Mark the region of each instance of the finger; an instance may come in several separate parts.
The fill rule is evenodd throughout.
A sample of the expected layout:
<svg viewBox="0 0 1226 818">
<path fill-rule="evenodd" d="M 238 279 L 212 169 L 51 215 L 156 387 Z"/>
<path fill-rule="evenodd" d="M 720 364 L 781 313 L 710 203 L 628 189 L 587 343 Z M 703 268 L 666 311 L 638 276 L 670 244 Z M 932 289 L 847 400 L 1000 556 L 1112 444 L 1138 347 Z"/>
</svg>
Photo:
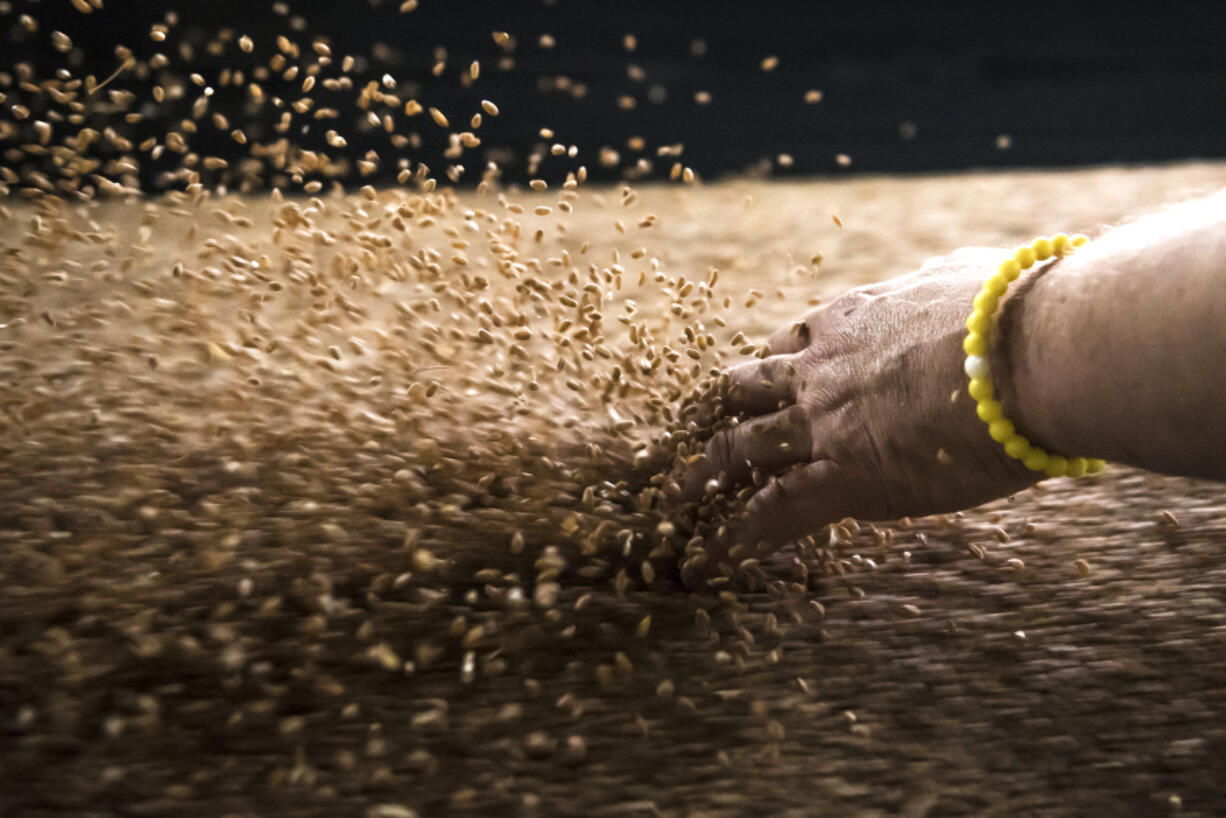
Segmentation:
<svg viewBox="0 0 1226 818">
<path fill-rule="evenodd" d="M 864 286 L 846 292 L 834 300 L 815 309 L 772 336 L 769 342 L 771 354 L 795 354 L 806 349 L 819 339 L 835 330 L 851 313 L 877 296 L 872 287 Z"/>
<path fill-rule="evenodd" d="M 755 467 L 767 475 L 775 474 L 799 463 L 806 463 L 812 457 L 808 426 L 799 407 L 790 408 L 750 419 L 716 433 L 706 445 L 702 458 L 688 466 L 680 478 L 680 499 L 684 502 L 694 502 L 702 499 L 710 480 L 716 480 L 721 490 L 748 482 Z"/>
<path fill-rule="evenodd" d="M 788 326 L 774 333 L 769 340 L 769 347 L 772 355 L 793 354 L 803 351 L 809 345 L 811 338 L 810 327 L 804 317 L 793 322 Z"/>
<path fill-rule="evenodd" d="M 853 506 L 845 474 L 833 461 L 824 460 L 798 467 L 770 481 L 751 498 L 740 521 L 722 536 L 709 538 L 699 552 L 685 557 L 680 568 L 681 581 L 691 590 L 704 591 L 726 582 L 743 560 L 752 557 L 761 560 L 788 543 L 817 532 L 824 526 L 848 515 L 847 509 Z"/>
<path fill-rule="evenodd" d="M 710 425 L 717 417 L 716 409 L 721 408 L 725 414 L 761 415 L 776 411 L 795 402 L 796 389 L 795 362 L 791 356 L 775 356 L 746 362 L 731 368 L 723 374 L 724 382 L 718 400 L 711 400 L 711 395 L 697 396 L 689 405 L 682 408 L 682 418 L 702 426 Z"/>
<path fill-rule="evenodd" d="M 728 412 L 734 414 L 764 415 L 796 402 L 796 366 L 795 355 L 780 355 L 746 362 L 728 370 L 728 388 L 723 400 Z"/>
<path fill-rule="evenodd" d="M 803 465 L 767 482 L 747 503 L 740 528 L 733 536 L 734 540 L 757 551 L 756 557 L 771 553 L 788 543 L 817 532 L 826 525 L 852 514 L 859 504 L 856 488 L 843 469 L 831 460 L 826 459 Z"/>
</svg>

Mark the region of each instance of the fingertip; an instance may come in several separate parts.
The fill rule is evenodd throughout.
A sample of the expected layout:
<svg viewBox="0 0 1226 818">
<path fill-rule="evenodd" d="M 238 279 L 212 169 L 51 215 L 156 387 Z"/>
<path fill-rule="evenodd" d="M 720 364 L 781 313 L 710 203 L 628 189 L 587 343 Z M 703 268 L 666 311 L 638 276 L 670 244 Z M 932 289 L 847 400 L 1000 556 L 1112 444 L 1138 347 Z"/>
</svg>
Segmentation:
<svg viewBox="0 0 1226 818">
<path fill-rule="evenodd" d="M 682 560 L 679 571 L 682 583 L 690 591 L 699 593 L 714 592 L 723 588 L 731 582 L 734 570 L 731 560 L 728 542 L 717 534 L 706 538 L 700 547 L 687 554 Z"/>
</svg>

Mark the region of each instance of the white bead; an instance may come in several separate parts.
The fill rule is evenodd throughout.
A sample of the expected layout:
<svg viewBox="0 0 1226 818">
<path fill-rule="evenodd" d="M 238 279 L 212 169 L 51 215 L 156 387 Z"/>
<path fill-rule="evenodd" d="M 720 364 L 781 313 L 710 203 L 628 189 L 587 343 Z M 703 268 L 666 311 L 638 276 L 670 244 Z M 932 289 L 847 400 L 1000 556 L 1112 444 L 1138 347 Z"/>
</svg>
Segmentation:
<svg viewBox="0 0 1226 818">
<path fill-rule="evenodd" d="M 987 378 L 990 374 L 989 361 L 984 357 L 980 356 L 970 355 L 965 360 L 964 370 L 969 377 L 973 379 L 980 379 Z"/>
</svg>

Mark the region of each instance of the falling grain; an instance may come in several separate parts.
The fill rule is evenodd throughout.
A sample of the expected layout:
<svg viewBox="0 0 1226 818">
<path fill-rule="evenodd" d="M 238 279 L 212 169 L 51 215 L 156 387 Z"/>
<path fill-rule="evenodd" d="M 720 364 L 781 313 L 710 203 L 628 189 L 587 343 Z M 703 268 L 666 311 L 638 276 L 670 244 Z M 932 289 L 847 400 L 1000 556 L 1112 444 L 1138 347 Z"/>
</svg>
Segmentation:
<svg viewBox="0 0 1226 818">
<path fill-rule="evenodd" d="M 774 218 L 772 194 L 735 187 L 655 189 L 658 177 L 695 185 L 703 156 L 692 147 L 628 129 L 585 144 L 572 134 L 565 109 L 522 127 L 544 141 L 525 157 L 498 145 L 499 107 L 470 91 L 476 81 L 511 85 L 516 39 L 501 30 L 475 52 L 428 48 L 407 63 L 384 41 L 349 54 L 287 3 L 272 4 L 277 26 L 239 35 L 242 16 L 211 32 L 183 9 L 131 25 L 141 46 L 105 48 L 115 61 L 93 76 L 77 69 L 80 48 L 60 30 L 36 39 L 68 64 L 0 72 L 7 123 L 0 215 L 7 251 L 0 260 L 0 423 L 3 427 L 0 634 L 6 689 L 6 747 L 38 808 L 75 814 L 96 807 L 143 814 L 249 809 L 240 794 L 304 804 L 303 811 L 405 818 L 450 810 L 484 814 L 695 811 L 675 800 L 647 801 L 643 767 L 661 745 L 680 752 L 714 815 L 753 811 L 721 781 L 743 766 L 764 771 L 844 722 L 859 731 L 838 752 L 864 752 L 886 707 L 844 720 L 830 702 L 869 700 L 875 691 L 812 668 L 772 693 L 770 668 L 798 667 L 828 639 L 872 641 L 876 583 L 915 582 L 939 547 L 918 530 L 839 523 L 828 541 L 807 538 L 771 561 L 741 547 L 723 555 L 717 545 L 770 475 L 756 467 L 742 487 L 712 476 L 695 508 L 673 506 L 675 471 L 701 462 L 712 434 L 741 420 L 721 415 L 726 366 L 768 352 L 758 341 L 781 306 L 815 304 L 812 237 L 757 243 L 753 221 Z M 655 37 L 623 35 L 627 88 L 606 100 L 629 116 L 691 104 L 656 68 Z M 919 606 L 889 602 L 884 617 L 901 631 L 946 622 L 950 602 L 935 595 Z M 534 74 L 540 92 L 597 105 L 579 71 Z M 678 565 L 715 571 L 711 594 L 690 596 L 681 589 Z M 468 105 L 462 133 L 431 103 Z M 13 26 L 18 37 L 41 30 L 33 3 Z M 591 784 L 590 800 L 559 798 L 568 778 Z M 545 49 L 571 47 L 525 24 L 523 37 Z M 374 17 L 419 10 L 412 0 L 368 10 Z M 422 163 L 429 139 L 442 143 L 443 162 Z M 779 168 L 814 161 L 771 149 Z M 778 812 L 767 787 L 752 808 Z M 101 11 L 101 2 L 70 0 L 79 13 Z M 737 296 L 747 274 L 767 284 Z M 689 56 L 702 61 L 709 46 L 695 38 Z M 805 290 L 783 281 L 801 269 Z"/>
</svg>

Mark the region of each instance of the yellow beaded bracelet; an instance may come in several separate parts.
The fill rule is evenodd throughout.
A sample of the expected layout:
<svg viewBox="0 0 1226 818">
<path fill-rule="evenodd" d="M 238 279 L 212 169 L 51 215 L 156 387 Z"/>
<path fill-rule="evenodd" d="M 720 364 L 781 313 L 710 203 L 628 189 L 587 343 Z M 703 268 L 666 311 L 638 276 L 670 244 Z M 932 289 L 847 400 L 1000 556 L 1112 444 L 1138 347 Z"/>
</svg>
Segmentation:
<svg viewBox="0 0 1226 818">
<path fill-rule="evenodd" d="M 1030 244 L 1019 247 L 1012 256 L 1002 262 L 996 274 L 989 278 L 974 299 L 972 312 L 966 322 L 968 333 L 962 346 L 967 354 L 964 368 L 969 380 L 968 392 L 977 403 L 977 415 L 987 426 L 992 439 L 1002 444 L 1008 456 L 1023 462 L 1030 469 L 1043 472 L 1049 477 L 1076 477 L 1101 471 L 1106 466 L 1102 459 L 1056 456 L 1032 444 L 1014 429 L 1013 424 L 1002 416 L 1001 404 L 995 398 L 988 357 L 990 340 L 994 335 L 994 316 L 1001 297 L 1023 271 L 1039 261 L 1055 256 L 1062 256 L 1089 241 L 1087 236 L 1058 234 L 1049 238 L 1037 238 Z"/>
</svg>

